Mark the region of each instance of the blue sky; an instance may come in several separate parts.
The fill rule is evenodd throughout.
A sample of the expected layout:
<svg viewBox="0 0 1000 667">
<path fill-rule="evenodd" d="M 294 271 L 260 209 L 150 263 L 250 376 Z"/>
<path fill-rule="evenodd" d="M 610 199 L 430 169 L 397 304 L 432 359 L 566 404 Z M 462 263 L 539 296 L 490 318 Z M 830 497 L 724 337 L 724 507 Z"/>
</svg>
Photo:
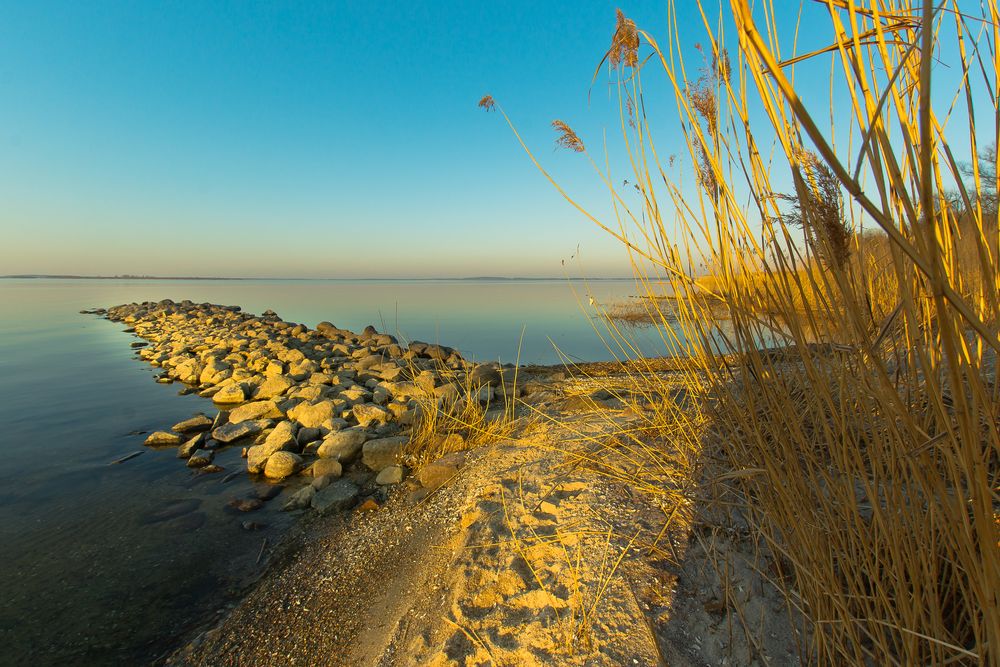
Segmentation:
<svg viewBox="0 0 1000 667">
<path fill-rule="evenodd" d="M 554 149 L 551 119 L 566 119 L 599 152 L 603 129 L 613 132 L 612 105 L 599 83 L 588 103 L 590 78 L 611 37 L 617 4 L 642 27 L 665 38 L 665 2 L 498 3 L 466 2 L 191 2 L 0 2 L 0 273 L 46 273 L 320 277 L 376 277 L 502 275 L 560 276 L 562 260 L 581 251 L 574 269 L 592 276 L 624 276 L 630 272 L 621 248 L 567 205 L 533 168 L 500 118 L 479 112 L 475 103 L 487 91 L 500 100 L 531 146 L 576 196 L 599 212 L 607 211 L 607 196 L 580 156 Z M 700 20 L 686 8 L 680 22 L 700 34 Z M 785 21 L 794 22 L 799 3 L 790 1 Z M 661 107 L 668 123 L 675 117 L 672 103 Z"/>
</svg>

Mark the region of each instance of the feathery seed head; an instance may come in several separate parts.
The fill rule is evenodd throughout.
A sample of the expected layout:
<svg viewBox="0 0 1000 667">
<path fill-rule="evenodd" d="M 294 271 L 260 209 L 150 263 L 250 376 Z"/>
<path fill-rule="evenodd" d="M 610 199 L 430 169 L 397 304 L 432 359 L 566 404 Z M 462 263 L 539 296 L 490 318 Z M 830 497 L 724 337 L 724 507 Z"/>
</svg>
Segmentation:
<svg viewBox="0 0 1000 667">
<path fill-rule="evenodd" d="M 478 103 L 478 107 L 483 109 L 488 112 L 493 110 L 495 106 L 495 101 L 491 95 L 484 95 Z"/>
<path fill-rule="evenodd" d="M 635 67 L 638 62 L 637 53 L 639 45 L 638 31 L 634 22 L 626 17 L 621 10 L 616 9 L 616 28 L 613 35 L 612 44 L 608 54 L 608 58 L 612 66 L 624 65 L 628 67 Z"/>
<path fill-rule="evenodd" d="M 569 149 L 575 152 L 583 152 L 585 149 L 583 142 L 573 130 L 564 122 L 560 120 L 553 120 L 552 127 L 559 133 L 559 137 L 555 140 L 558 146 Z"/>
</svg>

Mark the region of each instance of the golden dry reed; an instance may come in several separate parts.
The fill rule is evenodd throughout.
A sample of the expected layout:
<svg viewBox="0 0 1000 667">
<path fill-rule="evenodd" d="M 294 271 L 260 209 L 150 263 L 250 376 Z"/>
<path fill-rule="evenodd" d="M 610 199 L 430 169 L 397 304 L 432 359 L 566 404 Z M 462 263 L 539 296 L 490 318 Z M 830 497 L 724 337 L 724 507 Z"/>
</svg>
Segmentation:
<svg viewBox="0 0 1000 667">
<path fill-rule="evenodd" d="M 613 82 L 621 128 L 619 152 L 592 162 L 614 205 L 614 219 L 603 221 L 580 206 L 529 153 L 535 165 L 577 209 L 624 244 L 663 336 L 710 420 L 708 432 L 675 430 L 673 444 L 696 452 L 707 446 L 719 447 L 729 471 L 715 480 L 731 487 L 772 556 L 771 575 L 811 623 L 805 659 L 823 664 L 1000 664 L 1000 395 L 996 379 L 1000 274 L 998 254 L 996 144 L 999 127 L 1000 14 L 995 0 L 917 4 L 908 0 L 821 0 L 800 6 L 783 0 L 728 0 L 719 20 L 708 18 L 716 3 L 699 3 L 704 32 L 696 51 L 690 25 L 679 26 L 676 0 L 667 3 L 663 44 L 619 12 L 610 48 L 602 61 Z M 646 110 L 665 88 L 677 105 L 677 124 Z M 681 155 L 662 155 L 653 137 L 654 130 L 679 134 Z M 560 122 L 558 142 L 592 159 L 574 130 Z M 808 14 L 809 25 L 788 33 L 775 18 L 791 11 Z M 808 97 L 799 81 L 824 81 L 829 95 Z M 635 356 L 626 335 L 611 331 L 622 356 Z M 833 35 L 833 43 L 811 43 L 808 35 Z M 501 106 L 488 96 L 481 105 L 505 115 Z M 644 80 L 656 86 L 656 97 L 644 98 Z M 665 424 L 674 408 L 665 404 L 658 413 Z M 612 166 L 625 164 L 626 185 Z M 935 63 L 946 52 L 950 67 Z"/>
</svg>

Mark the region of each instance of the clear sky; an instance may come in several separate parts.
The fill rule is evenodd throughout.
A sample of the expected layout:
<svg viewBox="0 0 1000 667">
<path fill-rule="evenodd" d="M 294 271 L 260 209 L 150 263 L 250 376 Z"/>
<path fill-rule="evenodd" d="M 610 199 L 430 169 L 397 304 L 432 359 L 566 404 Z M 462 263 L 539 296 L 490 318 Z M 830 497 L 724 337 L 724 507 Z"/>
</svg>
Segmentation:
<svg viewBox="0 0 1000 667">
<path fill-rule="evenodd" d="M 499 99 L 537 153 L 583 201 L 599 211 L 607 210 L 607 197 L 580 156 L 554 149 L 551 119 L 565 119 L 599 149 L 603 128 L 614 131 L 610 100 L 599 83 L 588 104 L 589 81 L 613 31 L 618 4 L 644 28 L 665 38 L 665 2 L 275 2 L 108 2 L 0 2 L 0 274 L 43 273 L 250 276 L 256 277 L 557 276 L 579 246 L 580 270 L 593 277 L 630 274 L 621 248 L 568 206 L 532 166 L 500 118 L 477 110 L 476 101 L 487 92 Z M 694 11 L 680 21 L 701 33 Z M 789 0 L 788 21 L 793 24 L 799 3 Z M 672 121 L 675 107 L 666 104 L 661 111 Z"/>
</svg>

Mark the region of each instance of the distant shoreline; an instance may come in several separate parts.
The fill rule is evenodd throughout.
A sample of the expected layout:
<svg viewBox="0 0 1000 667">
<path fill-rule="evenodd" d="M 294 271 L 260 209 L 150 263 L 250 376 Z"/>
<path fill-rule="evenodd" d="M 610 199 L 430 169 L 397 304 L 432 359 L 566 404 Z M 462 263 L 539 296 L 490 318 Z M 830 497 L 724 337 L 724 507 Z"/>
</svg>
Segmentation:
<svg viewBox="0 0 1000 667">
<path fill-rule="evenodd" d="M 634 277 L 610 277 L 590 278 L 568 277 L 497 277 L 491 276 L 469 277 L 408 277 L 390 278 L 366 277 L 343 278 L 245 277 L 209 277 L 187 276 L 140 276 L 134 275 L 100 276 L 45 274 L 17 274 L 0 276 L 0 279 L 36 279 L 111 280 L 144 280 L 235 281 L 337 281 L 341 282 L 354 281 L 468 281 L 473 282 L 502 281 L 506 282 L 533 281 L 588 281 L 592 282 L 634 280 Z"/>
</svg>

